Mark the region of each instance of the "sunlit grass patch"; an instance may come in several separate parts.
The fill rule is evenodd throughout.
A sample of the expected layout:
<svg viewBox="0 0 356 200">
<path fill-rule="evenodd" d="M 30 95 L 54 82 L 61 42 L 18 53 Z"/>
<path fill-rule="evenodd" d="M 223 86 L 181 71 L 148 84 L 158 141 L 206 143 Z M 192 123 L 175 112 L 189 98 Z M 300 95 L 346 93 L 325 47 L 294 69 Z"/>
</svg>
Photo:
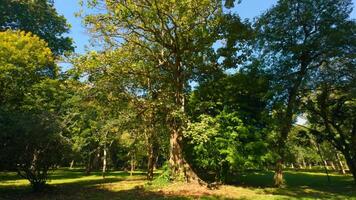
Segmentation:
<svg viewBox="0 0 356 200">
<path fill-rule="evenodd" d="M 205 199 L 209 200 L 222 199 L 266 200 L 285 199 L 333 199 L 337 200 L 350 199 L 356 199 L 356 188 L 352 184 L 352 177 L 335 174 L 331 174 L 331 183 L 328 182 L 325 174 L 318 172 L 300 172 L 290 171 L 284 172 L 288 184 L 283 188 L 277 188 L 271 187 L 273 172 L 257 172 L 249 173 L 239 179 L 244 184 L 232 185 L 223 185 L 213 190 L 208 189 L 207 187 L 195 184 L 177 183 L 172 183 L 164 177 L 156 175 L 156 179 L 151 182 L 147 181 L 144 172 L 135 172 L 132 177 L 128 172 L 116 171 L 108 172 L 105 179 L 103 179 L 101 172 L 94 172 L 89 175 L 85 175 L 84 171 L 80 169 L 60 169 L 53 172 L 50 179 L 48 191 L 38 194 L 33 194 L 30 189 L 28 181 L 20 178 L 14 172 L 0 172 L 0 200 L 22 199 L 27 200 L 37 199 L 41 200 L 54 199 L 62 200 L 67 199 L 87 200 L 112 199 Z"/>
</svg>

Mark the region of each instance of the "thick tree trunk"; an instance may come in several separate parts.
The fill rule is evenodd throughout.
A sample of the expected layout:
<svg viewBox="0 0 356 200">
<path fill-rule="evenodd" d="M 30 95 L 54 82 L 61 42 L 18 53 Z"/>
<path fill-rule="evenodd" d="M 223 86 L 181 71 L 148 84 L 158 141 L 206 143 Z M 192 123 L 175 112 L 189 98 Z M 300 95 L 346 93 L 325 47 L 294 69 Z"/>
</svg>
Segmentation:
<svg viewBox="0 0 356 200">
<path fill-rule="evenodd" d="M 275 183 L 274 181 L 275 186 L 279 187 L 283 185 L 284 184 L 283 173 L 283 163 L 282 159 L 279 159 L 276 164 L 275 172 L 274 177 L 274 179 Z"/>
<path fill-rule="evenodd" d="M 353 178 L 356 185 L 356 160 L 354 159 L 347 153 L 348 154 L 344 154 L 349 170 L 353 176 Z"/>
<path fill-rule="evenodd" d="M 185 105 L 184 89 L 185 83 L 184 70 L 181 62 L 181 58 L 178 52 L 177 53 L 175 65 L 175 92 L 174 96 L 175 106 L 176 110 L 173 111 L 174 113 L 171 119 L 170 124 L 170 156 L 169 161 L 171 172 L 171 179 L 181 181 L 183 180 L 187 182 L 197 182 L 201 183 L 202 181 L 192 169 L 190 165 L 184 160 L 181 141 L 183 136 L 184 123 Z"/>
<path fill-rule="evenodd" d="M 174 131 L 171 135 L 170 142 L 171 147 L 170 150 L 170 157 L 169 161 L 171 172 L 171 179 L 177 181 L 195 182 L 199 183 L 203 183 L 203 182 L 197 175 L 193 170 L 190 165 L 186 162 L 183 156 L 182 149 L 180 143 L 180 135 L 176 132 L 178 131 Z"/>
<path fill-rule="evenodd" d="M 177 129 L 173 129 L 170 136 L 170 157 L 169 161 L 171 172 L 172 179 L 177 180 L 181 180 L 185 178 L 184 161 L 183 154 L 182 156 L 182 151 L 181 147 L 179 143 L 180 141 L 180 137 L 181 137 L 178 130 Z"/>
<path fill-rule="evenodd" d="M 288 137 L 289 132 L 291 128 L 292 119 L 292 115 L 290 112 L 290 117 L 284 122 L 286 123 L 281 131 L 281 133 L 278 144 L 278 153 L 279 157 L 276 163 L 275 169 L 274 182 L 274 183 L 276 187 L 280 187 L 283 186 L 284 182 L 283 173 L 283 167 L 285 156 L 285 147 L 286 143 L 285 143 Z"/>
</svg>

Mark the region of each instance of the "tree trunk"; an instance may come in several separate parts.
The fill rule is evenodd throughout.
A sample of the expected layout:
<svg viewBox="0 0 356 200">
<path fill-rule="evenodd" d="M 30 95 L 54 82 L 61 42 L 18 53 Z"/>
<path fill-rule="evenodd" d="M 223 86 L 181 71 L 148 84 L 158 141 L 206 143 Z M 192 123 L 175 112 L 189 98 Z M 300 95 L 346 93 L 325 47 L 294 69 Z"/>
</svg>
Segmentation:
<svg viewBox="0 0 356 200">
<path fill-rule="evenodd" d="M 327 163 L 325 159 L 324 159 L 321 151 L 320 144 L 318 143 L 316 144 L 319 155 L 324 165 L 325 172 L 327 176 L 328 182 L 330 182 L 330 179 L 328 171 Z"/>
<path fill-rule="evenodd" d="M 275 169 L 274 182 L 275 186 L 278 187 L 282 187 L 284 183 L 283 172 L 283 168 L 285 156 L 285 149 L 286 141 L 288 137 L 289 132 L 291 128 L 292 118 L 292 114 L 290 111 L 288 115 L 289 116 L 286 120 L 284 126 L 281 131 L 281 134 L 278 141 L 280 141 L 278 143 L 277 150 L 279 157 L 277 160 Z"/>
<path fill-rule="evenodd" d="M 86 168 L 86 175 L 89 175 L 91 171 L 92 165 L 91 167 L 92 162 L 91 159 L 92 161 L 91 156 L 92 158 L 91 154 L 89 154 L 87 163 Z"/>
<path fill-rule="evenodd" d="M 274 176 L 275 186 L 280 187 L 284 184 L 283 173 L 283 161 L 280 159 L 279 159 L 276 164 L 276 167 Z"/>
<path fill-rule="evenodd" d="M 346 160 L 349 170 L 353 176 L 353 178 L 356 185 L 356 161 L 355 159 L 351 159 L 353 158 L 348 154 L 344 154 L 344 156 Z"/>
<path fill-rule="evenodd" d="M 292 126 L 293 116 L 293 111 L 295 103 L 296 93 L 292 91 L 289 98 L 286 112 L 283 119 L 282 126 L 280 130 L 280 134 L 277 145 L 277 152 L 279 157 L 276 163 L 275 174 L 274 179 L 274 183 L 276 187 L 280 187 L 284 184 L 283 175 L 283 167 L 285 156 L 285 150 L 286 142 L 288 138 L 288 135 L 290 131 Z"/>
<path fill-rule="evenodd" d="M 180 55 L 177 53 L 175 65 L 175 89 L 174 99 L 175 103 L 175 108 L 171 117 L 170 126 L 170 154 L 169 163 L 171 171 L 171 180 L 176 180 L 181 181 L 183 180 L 187 182 L 203 182 L 192 169 L 190 165 L 186 162 L 183 156 L 183 152 L 181 142 L 183 135 L 183 131 L 185 123 L 184 119 L 185 111 L 185 100 L 184 93 L 185 79 Z"/>
<path fill-rule="evenodd" d="M 73 159 L 70 164 L 70 168 L 71 170 L 74 166 L 74 161 L 75 163 L 74 159 Z"/>
<path fill-rule="evenodd" d="M 103 152 L 103 161 L 102 172 L 102 176 L 105 180 L 105 176 L 107 167 L 107 152 L 106 145 L 104 145 Z"/>
<path fill-rule="evenodd" d="M 134 155 L 131 151 L 131 155 L 130 168 L 130 176 L 132 176 L 135 169 L 135 166 Z"/>
<path fill-rule="evenodd" d="M 333 161 L 331 161 L 329 162 L 331 167 L 333 171 L 336 171 L 336 169 Z"/>
<path fill-rule="evenodd" d="M 176 126 L 172 126 L 175 127 L 171 130 L 170 141 L 170 154 L 169 163 L 171 171 L 171 180 L 178 181 L 195 182 L 200 183 L 204 183 L 197 175 L 193 170 L 190 165 L 186 162 L 183 156 L 182 148 L 180 143 L 182 135 L 181 128 Z"/>
<path fill-rule="evenodd" d="M 175 129 L 173 130 L 172 130 L 170 138 L 170 157 L 169 162 L 171 170 L 172 175 L 172 179 L 176 180 L 178 179 L 182 179 L 185 177 L 184 168 L 184 161 L 180 144 L 179 145 L 180 136 L 178 132 L 179 131 Z"/>
<path fill-rule="evenodd" d="M 282 173 L 285 156 L 285 148 L 289 133 L 292 127 L 293 119 L 293 114 L 295 113 L 295 109 L 297 105 L 297 97 L 299 89 L 306 74 L 308 69 L 309 62 L 307 58 L 307 54 L 303 51 L 300 62 L 301 67 L 298 73 L 295 81 L 292 86 L 288 90 L 288 97 L 287 101 L 286 110 L 283 115 L 281 121 L 280 135 L 278 140 L 277 147 L 277 152 L 279 156 L 276 163 L 275 176 L 274 175 L 275 186 L 281 187 L 284 182 L 283 177 L 283 173 Z"/>
<path fill-rule="evenodd" d="M 324 167 L 328 170 L 329 170 L 328 164 L 326 160 L 323 160 Z"/>
<path fill-rule="evenodd" d="M 154 155 L 154 150 L 153 145 L 151 140 L 150 143 L 148 146 L 148 160 L 147 169 L 148 167 L 147 174 L 147 179 L 151 181 L 153 179 L 154 165 L 154 160 L 155 162 Z"/>
<path fill-rule="evenodd" d="M 302 169 L 306 169 L 306 163 L 304 157 L 302 160 Z"/>
<path fill-rule="evenodd" d="M 336 155 L 339 167 L 341 175 L 342 174 L 346 174 L 345 169 L 341 160 L 339 153 L 336 153 Z"/>
</svg>

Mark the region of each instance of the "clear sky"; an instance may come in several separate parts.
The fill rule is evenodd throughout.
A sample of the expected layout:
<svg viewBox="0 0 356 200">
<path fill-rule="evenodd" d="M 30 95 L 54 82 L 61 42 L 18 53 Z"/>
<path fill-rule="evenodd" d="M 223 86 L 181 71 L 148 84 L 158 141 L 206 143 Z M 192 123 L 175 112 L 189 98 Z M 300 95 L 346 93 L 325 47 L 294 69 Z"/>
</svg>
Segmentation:
<svg viewBox="0 0 356 200">
<path fill-rule="evenodd" d="M 77 53 L 85 53 L 85 48 L 89 43 L 89 36 L 82 24 L 81 19 L 74 16 L 74 13 L 79 11 L 80 7 L 77 0 L 55 0 L 55 6 L 59 14 L 64 15 L 68 22 L 72 27 L 69 36 L 72 37 L 75 43 Z M 265 10 L 272 6 L 278 0 L 242 0 L 242 3 L 238 5 L 234 8 L 234 12 L 238 13 L 242 19 L 248 18 L 250 19 L 259 15 Z M 356 10 L 354 10 L 352 14 L 352 18 L 356 18 Z M 354 5 L 356 5 L 356 0 L 353 0 Z"/>
</svg>

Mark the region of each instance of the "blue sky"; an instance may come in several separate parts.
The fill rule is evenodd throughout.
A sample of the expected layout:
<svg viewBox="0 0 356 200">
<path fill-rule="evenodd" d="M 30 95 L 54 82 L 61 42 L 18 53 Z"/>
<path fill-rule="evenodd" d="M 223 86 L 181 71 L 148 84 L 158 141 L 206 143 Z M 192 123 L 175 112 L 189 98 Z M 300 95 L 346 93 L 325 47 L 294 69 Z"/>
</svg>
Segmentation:
<svg viewBox="0 0 356 200">
<path fill-rule="evenodd" d="M 72 27 L 69 36 L 72 37 L 75 43 L 77 53 L 85 53 L 85 46 L 89 46 L 89 39 L 90 37 L 86 30 L 81 23 L 81 19 L 74 16 L 74 14 L 80 10 L 80 7 L 77 0 L 55 0 L 55 6 L 59 14 L 64 15 L 68 22 Z M 250 19 L 259 15 L 265 10 L 272 6 L 278 0 L 242 0 L 242 3 L 238 5 L 234 8 L 234 12 L 238 13 L 242 19 L 247 18 Z M 356 11 L 354 10 L 352 14 L 352 18 L 356 18 Z M 353 0 L 354 5 L 356 5 L 356 0 Z"/>
</svg>

